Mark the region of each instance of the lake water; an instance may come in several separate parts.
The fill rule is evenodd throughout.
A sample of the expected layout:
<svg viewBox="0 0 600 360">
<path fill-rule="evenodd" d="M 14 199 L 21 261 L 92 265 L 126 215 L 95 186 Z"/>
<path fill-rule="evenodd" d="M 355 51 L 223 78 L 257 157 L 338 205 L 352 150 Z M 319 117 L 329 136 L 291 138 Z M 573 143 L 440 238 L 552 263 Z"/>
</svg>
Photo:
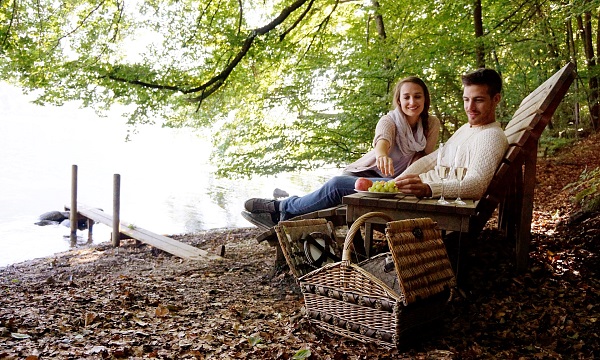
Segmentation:
<svg viewBox="0 0 600 360">
<path fill-rule="evenodd" d="M 38 226 L 34 224 L 42 213 L 55 210 L 62 211 L 70 202 L 72 164 L 78 166 L 78 202 L 112 212 L 113 175 L 121 175 L 121 219 L 159 234 L 174 234 L 189 233 L 216 228 L 253 226 L 239 215 L 245 200 L 250 197 L 271 197 L 274 188 L 281 188 L 292 194 L 301 195 L 313 190 L 340 170 L 331 168 L 303 174 L 287 174 L 243 180 L 221 179 L 213 176 L 213 169 L 208 163 L 210 142 L 188 129 L 165 129 L 158 126 L 140 126 L 132 141 L 125 142 L 127 131 L 126 120 L 118 115 L 102 118 L 89 109 L 79 109 L 74 103 L 59 107 L 50 106 L 40 107 L 29 102 L 33 97 L 23 95 L 18 88 L 0 82 L 0 267 L 30 259 L 47 256 L 70 249 L 69 228 L 62 226 Z M 94 228 L 94 243 L 110 241 L 111 228 L 97 223 Z M 78 247 L 87 241 L 87 231 L 78 231 Z"/>
</svg>

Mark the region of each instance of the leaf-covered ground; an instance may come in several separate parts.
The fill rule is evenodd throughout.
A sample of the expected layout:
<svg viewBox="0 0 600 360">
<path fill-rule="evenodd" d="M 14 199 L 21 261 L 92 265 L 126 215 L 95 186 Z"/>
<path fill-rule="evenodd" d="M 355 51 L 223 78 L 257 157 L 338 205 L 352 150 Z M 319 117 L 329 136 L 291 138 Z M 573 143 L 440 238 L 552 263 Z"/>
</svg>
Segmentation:
<svg viewBox="0 0 600 360">
<path fill-rule="evenodd" d="M 259 232 L 254 228 L 217 230 L 174 237 L 215 253 L 224 244 L 226 261 L 205 263 L 182 260 L 143 245 L 126 242 L 116 250 L 105 244 L 0 268 L 0 359 L 137 359 L 148 358 L 171 359 L 302 359 L 481 359 L 587 359 L 600 357 L 600 289 L 598 275 L 600 264 L 600 217 L 598 213 L 569 220 L 574 211 L 564 186 L 575 179 L 586 166 L 591 169 L 600 165 L 600 135 L 576 144 L 557 156 L 539 161 L 529 272 L 519 274 L 514 271 L 513 245 L 502 238 L 492 222 L 470 249 L 468 280 L 449 307 L 446 315 L 428 335 L 408 343 L 400 350 L 388 350 L 329 335 L 313 329 L 303 315 L 303 298 L 293 278 L 287 273 L 273 273 L 275 251 L 266 244 L 258 244 L 254 238 Z"/>
</svg>

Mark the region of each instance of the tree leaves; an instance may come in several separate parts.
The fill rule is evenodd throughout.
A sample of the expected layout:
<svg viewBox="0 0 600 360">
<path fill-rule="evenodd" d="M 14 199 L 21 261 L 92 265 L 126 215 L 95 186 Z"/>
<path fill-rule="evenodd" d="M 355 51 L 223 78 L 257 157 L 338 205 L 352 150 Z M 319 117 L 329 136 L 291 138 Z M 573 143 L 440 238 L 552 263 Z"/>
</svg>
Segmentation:
<svg viewBox="0 0 600 360">
<path fill-rule="evenodd" d="M 325 0 L 228 1 L 146 1 L 134 3 L 77 1 L 65 3 L 27 0 L 0 7 L 4 20 L 0 33 L 3 55 L 0 59 L 1 78 L 20 83 L 27 91 L 40 90 L 38 102 L 60 104 L 74 99 L 103 112 L 115 105 L 130 105 L 129 124 L 161 123 L 166 126 L 202 128 L 215 132 L 213 160 L 221 175 L 246 176 L 315 168 L 325 163 L 342 166 L 368 151 L 377 119 L 390 108 L 391 88 L 398 79 L 413 74 L 425 79 L 432 95 L 432 111 L 444 123 L 444 138 L 466 121 L 462 108 L 460 74 L 474 68 L 476 47 L 484 44 L 486 65 L 498 69 L 504 77 L 505 90 L 498 118 L 506 124 L 523 97 L 568 60 L 583 55 L 563 45 L 566 20 L 590 9 L 586 2 L 570 6 L 554 1 L 541 3 L 501 1 L 483 5 L 483 37 L 475 39 L 472 27 L 472 2 L 412 2 L 401 0 L 379 3 Z M 566 98 L 552 121 L 561 127 L 568 126 L 575 102 L 586 97 L 578 93 Z M 595 70 L 579 67 L 583 80 L 595 75 Z M 246 138 L 246 131 L 259 135 Z"/>
</svg>

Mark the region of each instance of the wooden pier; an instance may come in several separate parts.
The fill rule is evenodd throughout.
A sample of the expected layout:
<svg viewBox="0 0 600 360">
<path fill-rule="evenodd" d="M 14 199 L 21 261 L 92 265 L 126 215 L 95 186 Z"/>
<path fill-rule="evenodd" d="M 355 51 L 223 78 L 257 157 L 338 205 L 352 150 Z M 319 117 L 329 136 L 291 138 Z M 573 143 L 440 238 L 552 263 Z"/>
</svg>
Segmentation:
<svg viewBox="0 0 600 360">
<path fill-rule="evenodd" d="M 149 245 L 184 259 L 207 261 L 208 260 L 224 260 L 223 257 L 175 240 L 165 236 L 153 233 L 147 230 L 128 223 L 120 219 L 120 174 L 114 174 L 113 181 L 113 215 L 107 214 L 103 210 L 91 207 L 78 203 L 77 198 L 77 177 L 78 169 L 77 165 L 72 165 L 71 201 L 70 205 L 65 205 L 65 210 L 70 210 L 71 232 L 70 236 L 73 243 L 76 239 L 76 235 L 78 220 L 83 219 L 87 220 L 88 226 L 88 236 L 91 241 L 94 223 L 101 223 L 112 228 L 112 243 L 114 247 L 118 247 L 122 238 L 131 238 Z M 224 248 L 221 248 L 221 256 L 224 252 Z"/>
<path fill-rule="evenodd" d="M 185 259 L 196 260 L 223 260 L 223 258 L 215 254 L 212 254 L 206 251 L 162 235 L 156 234 L 150 231 L 120 220 L 119 233 L 126 236 L 124 238 L 131 238 L 139 241 L 174 255 Z M 84 219 L 88 220 L 88 230 L 91 238 L 93 223 L 100 223 L 112 227 L 113 225 L 113 217 L 100 209 L 94 208 L 78 203 L 77 206 L 78 219 Z M 69 206 L 65 206 L 65 210 L 69 210 Z"/>
</svg>

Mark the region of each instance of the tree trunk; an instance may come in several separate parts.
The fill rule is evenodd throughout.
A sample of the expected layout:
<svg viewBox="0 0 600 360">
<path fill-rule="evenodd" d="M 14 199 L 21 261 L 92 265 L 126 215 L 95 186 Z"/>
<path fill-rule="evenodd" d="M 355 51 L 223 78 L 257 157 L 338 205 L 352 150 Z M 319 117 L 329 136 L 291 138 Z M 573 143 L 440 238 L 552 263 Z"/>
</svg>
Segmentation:
<svg viewBox="0 0 600 360">
<path fill-rule="evenodd" d="M 577 73 L 577 48 L 576 48 L 571 18 L 568 18 L 565 23 L 566 29 L 566 35 L 567 47 L 571 61 L 575 64 L 575 70 Z M 580 119 L 579 115 L 580 111 L 580 105 L 578 101 L 574 105 L 573 113 L 574 119 L 575 130 L 579 129 Z M 578 88 L 579 82 L 574 80 L 573 86 L 575 87 L 575 93 L 579 93 Z"/>
<path fill-rule="evenodd" d="M 588 99 L 590 111 L 591 125 L 595 132 L 598 129 L 599 123 L 599 118 L 600 106 L 598 102 L 599 97 L 598 78 L 595 74 L 596 61 L 595 60 L 593 43 L 592 39 L 591 12 L 585 12 L 583 19 L 580 14 L 577 18 L 579 29 L 582 35 L 586 60 L 586 64 L 590 75 L 588 82 L 589 90 L 589 95 Z"/>
<path fill-rule="evenodd" d="M 379 13 L 380 5 L 377 0 L 372 0 L 372 4 L 375 9 L 377 9 L 377 12 L 374 18 L 375 23 L 376 25 L 376 29 L 379 36 L 384 41 L 387 37 L 385 30 L 383 19 L 381 14 Z"/>
<path fill-rule="evenodd" d="M 483 30 L 482 9 L 481 0 L 475 0 L 473 16 L 474 16 L 474 23 L 476 42 L 476 57 L 477 67 L 485 67 L 485 48 L 483 40 Z"/>
</svg>

